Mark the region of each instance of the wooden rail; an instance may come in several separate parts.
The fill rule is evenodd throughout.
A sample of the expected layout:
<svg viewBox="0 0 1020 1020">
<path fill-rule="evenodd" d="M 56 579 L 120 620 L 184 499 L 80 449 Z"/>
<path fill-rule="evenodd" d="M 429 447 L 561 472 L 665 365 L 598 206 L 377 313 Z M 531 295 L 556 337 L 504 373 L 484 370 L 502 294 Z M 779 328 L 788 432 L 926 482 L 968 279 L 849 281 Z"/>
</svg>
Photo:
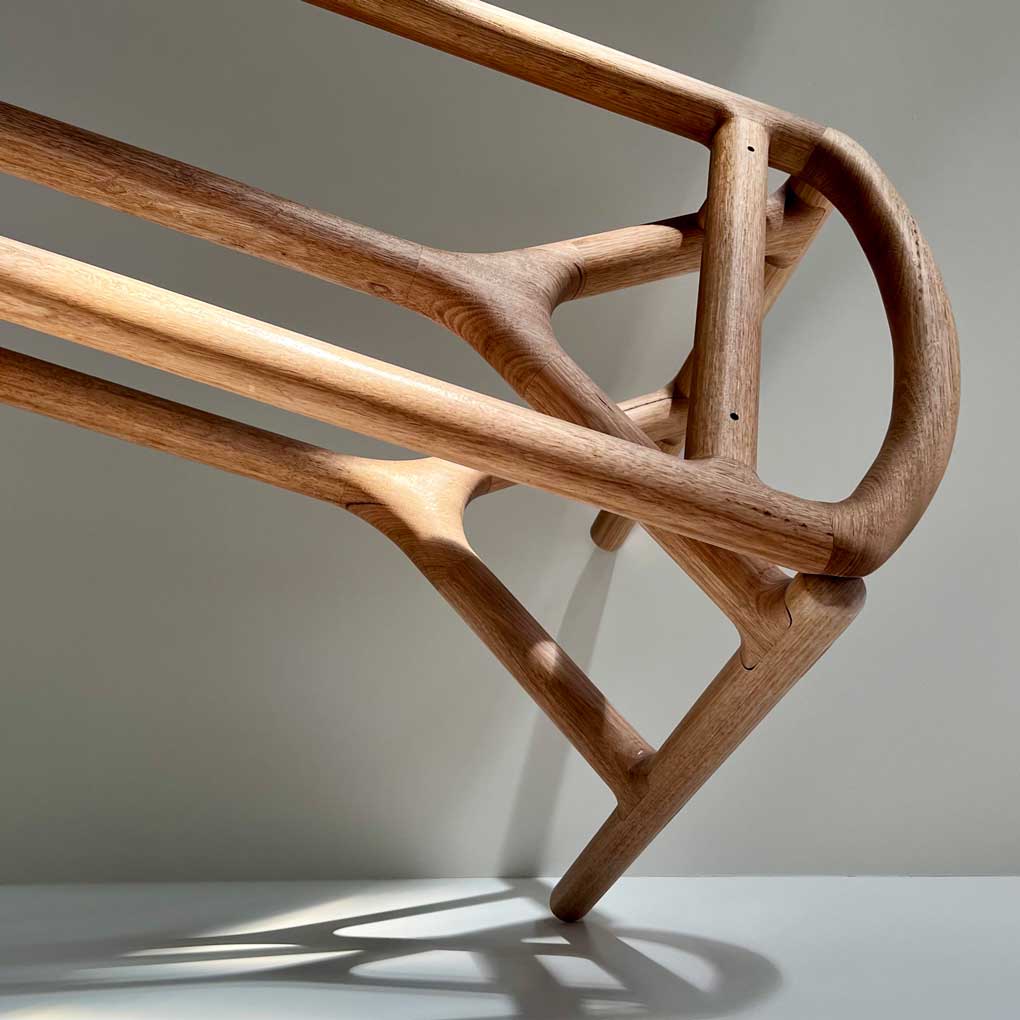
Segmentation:
<svg viewBox="0 0 1020 1020">
<path fill-rule="evenodd" d="M 862 581 L 897 549 L 924 512 L 944 472 L 955 433 L 959 394 L 957 336 L 937 269 L 917 226 L 880 169 L 858 145 L 836 131 L 474 0 L 315 0 L 326 8 L 710 146 L 710 174 L 703 212 L 495 254 L 452 253 L 391 236 L 226 178 L 6 104 L 0 104 L 0 170 L 405 306 L 445 326 L 477 350 L 532 408 L 519 407 L 11 240 L 0 240 L 0 313 L 10 321 L 428 454 L 410 461 L 373 461 L 334 453 L 10 352 L 0 352 L 0 399 L 16 406 L 334 503 L 367 521 L 397 545 L 555 723 L 615 794 L 618 806 L 554 891 L 552 908 L 563 919 L 580 918 L 849 623 L 864 601 Z M 646 743 L 470 548 L 461 523 L 469 501 L 516 482 L 601 507 L 592 535 L 603 548 L 617 548 L 637 521 L 731 619 L 740 637 L 737 651 L 659 750 Z M 761 323 L 833 207 L 847 219 L 871 264 L 886 308 L 894 354 L 894 394 L 889 429 L 871 469 L 845 500 L 816 502 L 770 488 L 756 476 Z M 660 390 L 617 406 L 559 346 L 551 322 L 560 303 L 701 270 L 693 351 L 675 379 Z M 765 193 L 768 165 L 794 175 L 775 194 Z"/>
</svg>

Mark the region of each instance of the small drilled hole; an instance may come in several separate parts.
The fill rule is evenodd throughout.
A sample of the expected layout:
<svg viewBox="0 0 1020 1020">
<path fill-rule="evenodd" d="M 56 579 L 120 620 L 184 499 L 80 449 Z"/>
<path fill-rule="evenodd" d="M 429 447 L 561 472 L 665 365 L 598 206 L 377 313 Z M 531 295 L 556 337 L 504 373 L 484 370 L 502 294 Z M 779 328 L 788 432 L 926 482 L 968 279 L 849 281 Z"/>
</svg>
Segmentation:
<svg viewBox="0 0 1020 1020">
<path fill-rule="evenodd" d="M 733 421 L 737 421 L 739 420 L 739 416 L 737 412 L 731 412 L 729 416 Z"/>
<path fill-rule="evenodd" d="M 749 152 L 754 152 L 755 150 L 753 146 L 748 146 L 747 148 Z"/>
</svg>

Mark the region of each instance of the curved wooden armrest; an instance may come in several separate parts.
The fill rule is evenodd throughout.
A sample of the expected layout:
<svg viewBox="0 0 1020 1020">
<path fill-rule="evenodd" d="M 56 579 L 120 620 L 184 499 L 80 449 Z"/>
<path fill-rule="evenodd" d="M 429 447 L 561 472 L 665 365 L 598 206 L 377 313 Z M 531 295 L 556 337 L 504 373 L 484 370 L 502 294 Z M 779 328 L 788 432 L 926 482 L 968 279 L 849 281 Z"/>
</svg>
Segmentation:
<svg viewBox="0 0 1020 1020">
<path fill-rule="evenodd" d="M 642 434 L 622 421 L 587 375 L 565 356 L 549 326 L 549 314 L 558 302 L 696 270 L 701 264 L 705 232 L 694 215 L 496 255 L 467 255 L 430 249 L 315 211 L 220 177 L 0 103 L 0 168 L 403 304 L 443 323 L 469 341 L 529 402 L 543 411 L 638 442 Z M 934 261 L 912 217 L 876 163 L 851 140 L 831 129 L 822 131 L 795 181 L 786 215 L 769 213 L 765 234 L 765 258 L 777 267 L 790 263 L 809 240 L 823 215 L 795 194 L 806 183 L 846 216 L 871 263 L 885 303 L 893 339 L 895 380 L 892 415 L 885 441 L 867 476 L 845 501 L 827 505 L 776 492 L 748 477 L 745 468 L 718 463 L 715 472 L 755 505 L 760 527 L 775 530 L 768 517 L 784 507 L 785 516 L 813 518 L 814 544 L 830 547 L 824 560 L 781 554 L 772 542 L 734 542 L 727 528 L 666 526 L 731 549 L 756 550 L 778 562 L 837 575 L 862 576 L 874 570 L 902 543 L 926 508 L 944 472 L 954 437 L 960 397 L 956 330 Z M 787 129 L 796 132 L 799 121 L 792 117 Z"/>
<path fill-rule="evenodd" d="M 895 358 L 894 398 L 888 433 L 874 464 L 849 498 L 831 507 L 833 550 L 825 571 L 842 575 L 864 575 L 877 568 L 902 543 L 928 505 L 944 473 L 955 434 L 959 402 L 959 360 L 955 326 L 934 260 L 912 217 L 880 168 L 861 147 L 839 132 L 781 110 L 477 0 L 305 0 L 310 3 L 656 127 L 711 145 L 724 124 L 735 119 L 762 126 L 767 139 L 769 165 L 786 171 L 817 189 L 847 219 L 873 267 L 888 315 Z"/>
<path fill-rule="evenodd" d="M 924 512 L 946 470 L 959 412 L 959 363 L 955 325 L 931 253 L 901 199 L 868 153 L 837 131 L 475 0 L 308 0 L 318 5 L 710 146 L 708 195 L 700 213 L 507 252 L 472 254 L 438 250 L 373 230 L 185 164 L 0 103 L 0 169 L 407 307 L 447 327 L 479 352 L 531 407 L 521 407 L 0 237 L 0 315 L 10 321 L 434 456 L 418 460 L 372 461 L 331 452 L 9 352 L 0 351 L 0 401 L 332 502 L 368 522 L 396 544 L 560 729 L 616 796 L 616 808 L 553 892 L 552 909 L 566 921 L 581 917 L 850 623 L 865 600 L 862 580 L 898 548 Z M 603 547 L 616 547 L 636 520 L 734 623 L 740 642 L 733 655 L 658 750 L 648 744 L 471 549 L 461 520 L 468 502 L 517 481 L 603 508 L 594 532 Z M 850 497 L 830 504 L 771 490 L 756 474 L 761 322 L 833 206 L 845 216 L 872 266 L 887 312 L 894 353 L 894 392 L 889 427 L 876 459 Z M 610 399 L 557 342 L 550 317 L 561 302 L 701 270 L 693 351 L 670 386 L 621 405 Z M 766 194 L 769 165 L 792 175 L 775 195 Z"/>
<path fill-rule="evenodd" d="M 830 128 L 824 133 L 800 177 L 826 196 L 846 218 L 868 259 L 878 283 L 890 327 L 894 359 L 893 402 L 888 430 L 876 459 L 852 494 L 833 508 L 834 549 L 825 572 L 845 576 L 864 576 L 880 566 L 903 542 L 927 508 L 945 472 L 955 436 L 959 410 L 959 354 L 956 327 L 935 260 L 916 223 L 884 173 L 862 147 L 843 134 Z"/>
</svg>

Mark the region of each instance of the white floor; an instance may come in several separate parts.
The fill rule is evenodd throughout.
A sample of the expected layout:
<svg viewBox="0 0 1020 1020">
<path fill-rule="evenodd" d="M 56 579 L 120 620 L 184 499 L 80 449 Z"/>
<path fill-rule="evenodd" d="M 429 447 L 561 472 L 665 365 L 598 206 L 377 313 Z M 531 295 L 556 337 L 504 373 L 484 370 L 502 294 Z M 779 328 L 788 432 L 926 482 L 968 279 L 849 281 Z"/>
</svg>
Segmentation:
<svg viewBox="0 0 1020 1020">
<path fill-rule="evenodd" d="M 547 915 L 547 882 L 487 880 L 455 881 L 0 887 L 0 1015 L 51 1020 L 98 1018 L 293 1018 L 443 1020 L 458 1018 L 709 1017 L 731 1016 L 815 1020 L 966 1017 L 1016 1020 L 1020 1015 L 1020 879 L 720 878 L 712 879 L 624 879 L 584 924 L 564 926 Z"/>
</svg>

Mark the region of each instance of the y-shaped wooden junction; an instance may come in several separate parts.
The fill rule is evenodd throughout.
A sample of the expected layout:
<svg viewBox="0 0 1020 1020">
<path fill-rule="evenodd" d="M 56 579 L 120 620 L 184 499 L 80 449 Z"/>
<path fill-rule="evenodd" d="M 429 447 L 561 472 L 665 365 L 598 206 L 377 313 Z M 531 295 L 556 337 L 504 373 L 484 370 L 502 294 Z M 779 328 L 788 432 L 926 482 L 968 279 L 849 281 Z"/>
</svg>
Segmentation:
<svg viewBox="0 0 1020 1020">
<path fill-rule="evenodd" d="M 464 338 L 535 410 L 522 408 L 11 240 L 0 240 L 0 315 L 19 324 L 428 454 L 423 460 L 378 461 L 337 454 L 11 352 L 0 353 L 0 400 L 20 407 L 332 502 L 363 518 L 396 543 L 543 709 L 616 795 L 618 805 L 554 890 L 551 909 L 565 921 L 581 918 L 855 616 L 865 598 L 862 577 L 884 563 L 913 529 L 942 478 L 954 437 L 958 406 L 958 352 L 954 325 L 936 266 L 915 223 L 881 170 L 859 146 L 838 132 L 474 0 L 314 0 L 320 6 L 707 145 L 711 151 L 707 199 L 700 213 L 510 252 L 471 254 L 435 250 L 345 221 L 211 173 L 0 103 L 0 166 L 4 171 L 411 308 Z M 461 521 L 470 500 L 516 482 L 600 507 L 592 536 L 602 548 L 617 549 L 636 520 L 728 616 L 739 632 L 739 648 L 658 750 L 644 741 L 469 547 Z M 771 489 L 755 475 L 761 322 L 833 206 L 848 220 L 871 264 L 888 314 L 894 353 L 894 392 L 890 426 L 876 460 L 856 489 L 839 503 L 811 501 Z M 561 302 L 701 270 L 693 350 L 674 380 L 658 391 L 617 405 L 562 351 L 549 320 Z M 766 193 L 769 165 L 791 175 L 777 193 Z"/>
</svg>

